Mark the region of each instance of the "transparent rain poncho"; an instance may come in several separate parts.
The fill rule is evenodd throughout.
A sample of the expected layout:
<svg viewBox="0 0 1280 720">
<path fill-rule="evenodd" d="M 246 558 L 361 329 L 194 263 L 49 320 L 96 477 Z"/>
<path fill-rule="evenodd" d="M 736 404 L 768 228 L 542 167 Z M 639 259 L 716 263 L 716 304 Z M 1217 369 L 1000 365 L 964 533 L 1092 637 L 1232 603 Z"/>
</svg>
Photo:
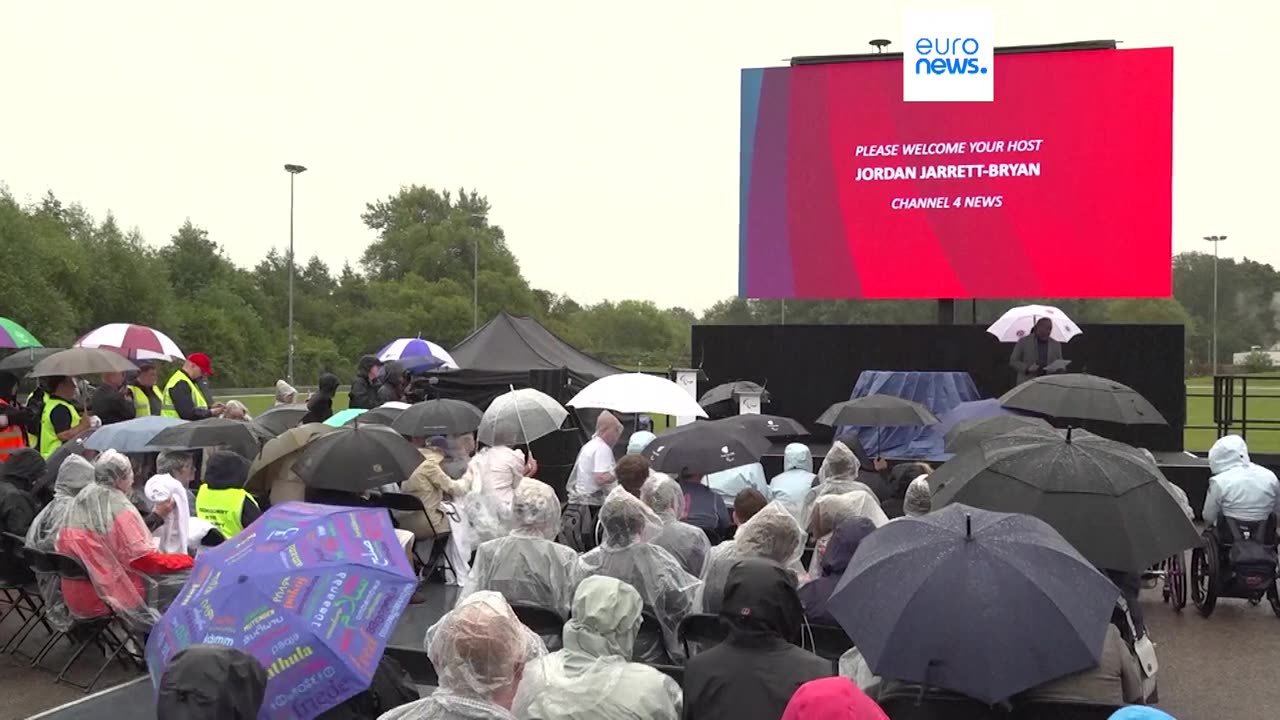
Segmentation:
<svg viewBox="0 0 1280 720">
<path fill-rule="evenodd" d="M 701 577 L 706 567 L 706 561 L 711 552 L 710 541 L 702 530 L 679 520 L 684 514 L 684 491 L 677 482 L 665 474 L 654 474 L 642 485 L 640 498 L 659 518 L 663 524 L 663 531 L 652 542 L 671 553 L 689 574 Z"/>
<path fill-rule="evenodd" d="M 466 472 L 459 482 L 469 485 L 470 491 L 462 500 L 467 521 L 472 527 L 478 542 L 504 537 L 511 530 L 511 506 L 515 489 L 522 482 L 526 459 L 521 451 L 503 446 L 483 448 L 470 462 Z"/>
<path fill-rule="evenodd" d="M 720 544 L 713 549 L 705 572 L 701 608 L 704 613 L 719 613 L 730 570 L 740 560 L 746 558 L 758 558 L 771 561 L 798 574 L 800 557 L 803 553 L 805 536 L 799 525 L 782 502 L 772 501 L 738 529 L 734 540 Z"/>
<path fill-rule="evenodd" d="M 663 527 L 659 518 L 648 506 L 622 488 L 617 486 L 606 498 L 598 515 L 603 534 L 603 544 L 579 557 L 574 576 L 579 581 L 591 576 L 602 575 L 615 578 L 629 584 L 639 592 L 645 608 L 655 615 L 663 631 L 665 650 L 652 638 L 641 635 L 637 640 L 636 658 L 658 664 L 681 656 L 676 629 L 685 616 L 695 610 L 695 600 L 700 587 L 699 580 L 684 570 L 677 559 L 651 541 L 662 534 Z"/>
<path fill-rule="evenodd" d="M 822 496 L 817 499 L 811 509 L 809 521 L 809 533 L 816 539 L 814 552 L 807 573 L 813 578 L 821 575 L 822 557 L 831 535 L 837 527 L 847 520 L 856 517 L 866 517 L 878 528 L 890 522 L 881 507 L 877 497 L 869 491 L 852 491 L 839 494 Z"/>
<path fill-rule="evenodd" d="M 99 599 L 118 615 L 138 626 L 150 626 L 159 620 L 160 612 L 149 602 L 158 602 L 157 597 L 172 596 L 188 577 L 186 572 L 150 576 L 134 570 L 129 565 L 142 557 L 156 553 L 155 541 L 138 511 L 120 487 L 131 487 L 133 480 L 130 461 L 119 453 L 109 450 L 97 458 L 94 469 L 94 481 L 76 495 L 56 542 L 57 552 L 73 556 L 83 564 Z M 70 581 L 63 581 L 63 593 L 70 592 L 67 585 Z"/>
<path fill-rule="evenodd" d="M 94 470 L 92 463 L 77 455 L 71 455 L 60 466 L 54 485 L 54 498 L 35 518 L 28 531 L 25 542 L 28 547 L 41 552 L 56 552 L 56 542 L 58 534 L 65 525 L 76 497 L 81 490 L 93 482 Z M 57 630 L 67 632 L 73 622 L 70 613 L 62 596 L 60 578 L 54 573 L 37 573 L 37 583 L 46 607 L 46 619 Z"/>
<path fill-rule="evenodd" d="M 459 601 L 478 591 L 500 592 L 510 603 L 530 605 L 552 610 L 567 618 L 573 591 L 573 570 L 578 556 L 572 549 L 552 541 L 559 530 L 561 507 L 554 490 L 546 484 L 526 477 L 516 489 L 512 506 L 513 529 L 508 536 L 484 542 L 477 550 L 475 560 Z"/>
<path fill-rule="evenodd" d="M 629 720 L 633 717 L 660 720 L 678 720 L 681 711 L 682 693 L 675 681 L 654 669 L 630 661 L 641 620 L 643 601 L 635 588 L 614 578 L 595 576 L 582 581 L 575 593 L 572 616 L 564 629 L 564 649 L 527 666 L 513 708 L 514 715 L 525 720 Z"/>
<path fill-rule="evenodd" d="M 860 462 L 855 454 L 842 442 L 837 441 L 832 445 L 819 469 L 815 485 L 806 499 L 801 518 L 801 527 L 808 527 L 811 521 L 810 514 L 817 499 L 823 496 L 847 493 L 856 490 L 864 491 L 874 495 L 870 487 L 857 480 L 861 467 Z"/>
<path fill-rule="evenodd" d="M 545 656 L 545 648 L 537 637 L 521 624 L 503 597 L 494 592 L 478 592 L 468 597 L 427 631 L 424 645 L 438 676 L 438 688 L 430 696 L 395 709 L 381 716 L 382 720 L 510 720 L 512 714 L 492 701 L 493 695 L 517 682 L 517 672 Z"/>
</svg>

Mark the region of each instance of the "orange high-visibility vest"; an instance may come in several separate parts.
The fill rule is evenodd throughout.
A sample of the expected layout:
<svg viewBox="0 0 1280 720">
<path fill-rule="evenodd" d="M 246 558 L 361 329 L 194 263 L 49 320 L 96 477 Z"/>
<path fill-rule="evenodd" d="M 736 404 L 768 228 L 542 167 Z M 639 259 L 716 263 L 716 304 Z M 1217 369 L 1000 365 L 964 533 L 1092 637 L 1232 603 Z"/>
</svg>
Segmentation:
<svg viewBox="0 0 1280 720">
<path fill-rule="evenodd" d="M 20 425 L 11 424 L 0 429 L 0 462 L 6 461 L 11 453 L 17 449 L 27 446 L 27 437 L 26 430 Z M 12 406 L 6 401 L 0 400 L 0 406 Z"/>
</svg>

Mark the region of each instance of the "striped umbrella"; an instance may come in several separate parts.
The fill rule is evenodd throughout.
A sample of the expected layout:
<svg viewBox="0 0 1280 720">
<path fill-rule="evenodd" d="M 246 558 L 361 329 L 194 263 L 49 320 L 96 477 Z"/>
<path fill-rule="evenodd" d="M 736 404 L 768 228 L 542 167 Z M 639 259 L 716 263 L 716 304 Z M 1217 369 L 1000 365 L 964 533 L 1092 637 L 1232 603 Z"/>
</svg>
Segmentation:
<svg viewBox="0 0 1280 720">
<path fill-rule="evenodd" d="M 28 330 L 16 322 L 7 318 L 0 317 L 0 348 L 33 348 L 43 346 Z"/>
<path fill-rule="evenodd" d="M 76 347 L 97 348 L 112 350 L 135 360 L 179 360 L 185 357 L 179 347 L 166 334 L 145 326 L 122 323 L 112 323 L 95 329 L 79 339 L 75 344 Z"/>
<path fill-rule="evenodd" d="M 420 338 L 400 338 L 391 342 L 378 353 L 378 358 L 383 362 L 394 360 L 400 362 L 407 370 L 418 371 L 442 368 L 457 369 L 458 365 L 447 351 L 437 344 Z"/>
</svg>

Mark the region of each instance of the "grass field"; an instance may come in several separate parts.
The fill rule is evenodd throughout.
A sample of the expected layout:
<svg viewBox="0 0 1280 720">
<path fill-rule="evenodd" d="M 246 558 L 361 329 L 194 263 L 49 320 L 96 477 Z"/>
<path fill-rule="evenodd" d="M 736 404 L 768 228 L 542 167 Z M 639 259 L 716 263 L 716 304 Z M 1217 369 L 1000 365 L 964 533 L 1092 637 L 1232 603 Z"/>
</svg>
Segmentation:
<svg viewBox="0 0 1280 720">
<path fill-rule="evenodd" d="M 1187 425 L 1213 425 L 1212 379 L 1208 377 L 1187 378 Z M 1247 410 L 1249 418 L 1280 420 L 1280 382 L 1268 386 L 1260 384 L 1251 388 Z M 1273 430 L 1252 428 L 1248 437 L 1250 448 L 1258 452 L 1280 453 L 1280 424 Z M 1208 449 L 1216 438 L 1216 431 L 1212 429 L 1195 430 L 1189 429 L 1185 431 L 1185 445 L 1188 450 L 1203 452 Z M 273 406 L 274 399 L 273 395 L 251 395 L 247 396 L 216 396 L 219 401 L 237 399 L 244 403 L 252 415 L 257 415 Z M 348 396 L 345 387 L 340 389 L 333 403 L 335 412 L 347 408 Z M 655 415 L 654 420 L 658 430 L 664 429 L 668 417 Z M 1235 409 L 1236 417 L 1241 417 L 1246 409 L 1238 398 Z"/>
</svg>

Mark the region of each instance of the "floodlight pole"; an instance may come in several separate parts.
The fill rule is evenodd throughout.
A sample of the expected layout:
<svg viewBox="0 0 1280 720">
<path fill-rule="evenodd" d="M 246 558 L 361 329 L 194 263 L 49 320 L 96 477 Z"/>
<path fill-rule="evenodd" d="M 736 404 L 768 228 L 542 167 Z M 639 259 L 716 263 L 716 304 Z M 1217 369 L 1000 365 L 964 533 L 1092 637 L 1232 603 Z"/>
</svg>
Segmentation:
<svg viewBox="0 0 1280 720">
<path fill-rule="evenodd" d="M 1224 235 L 1214 235 L 1204 237 L 1205 240 L 1212 243 L 1214 248 L 1212 322 L 1212 367 L 1214 377 L 1218 374 L 1218 284 L 1218 263 L 1219 255 L 1218 244 L 1228 238 Z"/>
<path fill-rule="evenodd" d="M 306 171 L 304 166 L 293 164 L 287 164 L 283 167 L 290 175 L 290 213 L 289 236 L 288 269 L 288 317 L 287 380 L 291 385 L 294 381 L 294 358 L 295 354 L 294 331 L 294 182 L 296 175 Z"/>
</svg>

